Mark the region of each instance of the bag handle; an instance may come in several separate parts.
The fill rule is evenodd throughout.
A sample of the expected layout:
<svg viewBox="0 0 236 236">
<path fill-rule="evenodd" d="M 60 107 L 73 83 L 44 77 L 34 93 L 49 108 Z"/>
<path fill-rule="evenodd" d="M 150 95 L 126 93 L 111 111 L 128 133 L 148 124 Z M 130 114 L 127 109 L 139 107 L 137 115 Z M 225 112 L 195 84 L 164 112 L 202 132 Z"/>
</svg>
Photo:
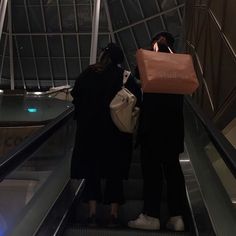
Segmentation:
<svg viewBox="0 0 236 236">
<path fill-rule="evenodd" d="M 169 46 L 168 47 L 169 52 L 173 54 L 173 52 Z"/>
<path fill-rule="evenodd" d="M 130 71 L 124 70 L 123 75 L 123 87 L 125 85 L 131 73 Z"/>
<path fill-rule="evenodd" d="M 159 51 L 158 42 L 156 42 L 153 47 L 153 49 L 156 53 L 157 52 Z M 166 45 L 169 51 L 169 52 L 173 54 L 174 53 L 169 46 Z"/>
</svg>

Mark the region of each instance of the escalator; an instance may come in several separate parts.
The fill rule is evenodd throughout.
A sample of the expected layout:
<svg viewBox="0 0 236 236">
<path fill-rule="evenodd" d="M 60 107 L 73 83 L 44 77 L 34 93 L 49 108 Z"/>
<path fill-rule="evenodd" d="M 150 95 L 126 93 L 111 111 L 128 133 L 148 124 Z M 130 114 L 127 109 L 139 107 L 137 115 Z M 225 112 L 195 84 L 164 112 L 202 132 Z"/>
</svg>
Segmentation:
<svg viewBox="0 0 236 236">
<path fill-rule="evenodd" d="M 70 158 L 73 146 L 74 135 L 73 106 L 65 106 L 64 111 L 58 116 L 39 129 L 35 130 L 32 135 L 25 138 L 20 144 L 13 148 L 5 155 L 1 156 L 0 163 L 0 174 L 1 178 L 0 187 L 0 212 L 1 216 L 0 229 L 0 235 L 33 235 L 35 231 L 44 219 L 59 196 L 63 191 L 69 180 L 69 176 Z M 62 137 L 67 137 L 65 142 Z"/>
<path fill-rule="evenodd" d="M 161 230 L 157 232 L 153 231 L 148 231 L 129 229 L 127 226 L 127 222 L 138 217 L 138 216 L 142 211 L 142 207 L 143 203 L 142 198 L 142 176 L 141 167 L 139 159 L 139 150 L 135 150 L 129 176 L 129 179 L 124 181 L 124 190 L 126 202 L 120 207 L 119 212 L 119 217 L 122 226 L 118 228 L 109 228 L 105 226 L 106 223 L 109 217 L 109 206 L 104 205 L 100 204 L 98 207 L 97 216 L 100 222 L 100 226 L 96 228 L 86 228 L 86 220 L 88 212 L 87 204 L 79 199 L 76 203 L 73 208 L 74 213 L 72 218 L 67 226 L 63 235 L 66 236 L 74 236 L 79 235 L 83 236 L 102 235 L 108 236 L 111 235 L 122 235 L 126 236 L 139 235 L 158 235 L 162 236 L 169 235 L 181 235 L 186 236 L 195 235 L 194 228 L 190 212 L 186 212 L 186 219 L 188 219 L 189 226 L 186 232 L 177 233 L 166 231 L 164 226 L 167 219 L 168 219 L 168 215 L 166 199 L 166 194 L 164 193 L 162 197 L 161 212 Z"/>
<path fill-rule="evenodd" d="M 13 205 L 15 199 L 11 199 L 6 191 L 5 201 L 8 205 L 3 208 L 1 201 L 0 235 L 48 236 L 53 235 L 73 236 L 111 235 L 161 235 L 230 235 L 236 235 L 236 228 L 235 223 L 236 217 L 235 208 L 228 192 L 216 172 L 209 156 L 214 153 L 209 151 L 209 147 L 214 148 L 220 158 L 229 166 L 231 173 L 235 176 L 234 160 L 235 152 L 226 141 L 223 136 L 206 122 L 192 104 L 190 100 L 186 99 L 185 104 L 185 122 L 186 126 L 185 151 L 180 158 L 181 165 L 185 176 L 187 196 L 186 205 L 187 231 L 178 233 L 167 231 L 163 227 L 168 216 L 165 193 L 162 198 L 162 216 L 161 223 L 163 228 L 159 231 L 146 231 L 129 229 L 126 225 L 128 220 L 136 218 L 142 209 L 142 179 L 139 158 L 139 150 L 135 150 L 129 178 L 124 184 L 126 197 L 126 202 L 120 209 L 119 216 L 123 226 L 117 230 L 104 227 L 94 228 L 85 228 L 84 223 L 87 216 L 87 206 L 82 202 L 85 180 L 76 181 L 69 178 L 70 160 L 73 148 L 75 125 L 73 118 L 73 109 L 69 108 L 54 120 L 25 140 L 11 152 L 4 156 L 0 163 L 1 177 L 0 189 L 2 197 L 4 182 L 11 180 L 21 180 L 27 186 L 21 204 L 17 204 L 18 210 Z M 100 205 L 98 211 L 101 221 L 105 222 L 108 215 L 108 207 Z M 16 186 L 11 186 L 11 191 L 15 190 Z M 7 211 L 10 206 L 14 211 Z M 16 191 L 15 196 L 20 192 Z"/>
</svg>

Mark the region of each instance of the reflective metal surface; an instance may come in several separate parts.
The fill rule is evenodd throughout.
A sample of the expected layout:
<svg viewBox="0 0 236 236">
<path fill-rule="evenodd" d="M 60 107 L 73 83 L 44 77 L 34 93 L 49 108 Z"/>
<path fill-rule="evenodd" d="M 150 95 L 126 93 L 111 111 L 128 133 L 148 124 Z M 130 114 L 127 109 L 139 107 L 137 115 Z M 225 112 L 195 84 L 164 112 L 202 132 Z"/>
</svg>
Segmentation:
<svg viewBox="0 0 236 236">
<path fill-rule="evenodd" d="M 16 124 L 20 124 L 29 122 L 33 123 L 34 122 L 38 122 L 38 123 L 47 121 L 51 120 L 55 118 L 64 111 L 73 106 L 71 102 L 70 102 L 48 97 L 31 97 L 7 95 L 0 95 L 0 126 L 4 125 L 5 126 L 8 124 L 9 127 L 12 123 Z"/>
<path fill-rule="evenodd" d="M 30 150 L 25 147 L 25 153 L 21 154 L 27 159 L 22 163 L 17 165 L 18 167 L 11 171 L 0 184 L 1 198 L 0 196 L 1 216 L 1 220 L 4 220 L 6 226 L 4 235 L 33 235 L 42 221 L 46 216 L 58 197 L 61 193 L 68 182 L 70 177 L 70 159 L 71 157 L 75 131 L 74 123 L 71 117 L 66 123 L 53 133 L 53 135 L 48 137 L 46 136 L 37 146 Z M 1 171 L 3 169 L 1 164 Z M 65 139 L 61 137 L 67 137 Z"/>
<path fill-rule="evenodd" d="M 194 172 L 189 156 L 186 149 L 186 152 L 180 156 L 180 161 L 182 169 L 184 174 L 188 200 L 193 222 L 192 230 L 196 236 L 204 236 L 202 235 L 209 236 L 213 236 L 215 235 L 213 227 L 208 214 L 207 207 L 205 204 L 199 184 Z"/>
<path fill-rule="evenodd" d="M 185 136 L 186 148 L 189 157 L 191 161 L 191 164 L 194 170 L 194 174 L 197 180 L 202 198 L 207 209 L 212 225 L 217 236 L 230 235 L 236 235 L 236 210 L 226 189 L 219 177 L 215 169 L 211 160 L 215 158 L 215 152 L 209 152 L 208 148 L 210 144 L 216 147 L 213 137 L 209 134 L 201 121 L 190 107 L 186 105 L 185 108 Z M 223 159 L 223 153 L 215 150 L 222 161 Z"/>
</svg>

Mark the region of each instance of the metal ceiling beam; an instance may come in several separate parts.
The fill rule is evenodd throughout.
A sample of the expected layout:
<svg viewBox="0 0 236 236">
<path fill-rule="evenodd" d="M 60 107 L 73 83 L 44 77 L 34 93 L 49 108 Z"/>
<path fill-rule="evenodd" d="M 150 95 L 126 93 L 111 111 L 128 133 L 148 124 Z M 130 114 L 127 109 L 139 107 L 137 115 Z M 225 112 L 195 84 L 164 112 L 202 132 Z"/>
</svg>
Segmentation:
<svg viewBox="0 0 236 236">
<path fill-rule="evenodd" d="M 0 42 L 1 40 L 4 22 L 6 12 L 7 2 L 9 1 L 5 0 L 1 0 L 0 5 Z M 0 83 L 2 80 L 2 74 L 4 62 L 5 55 L 7 42 L 7 37 L 9 36 L 5 35 L 4 49 L 3 50 L 2 61 L 0 71 Z"/>
<path fill-rule="evenodd" d="M 212 111 L 214 111 L 215 110 L 212 97 L 211 96 L 208 86 L 207 82 L 204 76 L 204 70 L 200 59 L 195 47 L 191 42 L 187 41 L 187 43 L 192 49 L 194 53 L 194 55 L 196 59 L 196 61 L 198 65 L 198 67 L 202 76 L 202 81 L 204 86 L 206 90 L 207 96 L 208 96 Z"/>
<path fill-rule="evenodd" d="M 6 12 L 6 8 L 7 6 L 8 0 L 1 0 L 0 5 L 0 42 L 1 40 L 2 33 L 4 22 Z"/>
<path fill-rule="evenodd" d="M 99 26 L 99 22 L 100 10 L 101 0 L 94 0 L 94 9 L 93 14 L 92 31 L 91 43 L 90 58 L 90 65 L 96 63 L 97 53 L 98 34 Z"/>
<path fill-rule="evenodd" d="M 20 58 L 19 47 L 15 36 L 14 39 L 14 40 L 16 48 L 16 53 L 19 64 L 21 76 L 23 84 L 23 86 L 25 90 L 27 89 L 24 77 L 23 69 L 22 64 Z M 15 83 L 17 83 L 16 80 Z"/>
<path fill-rule="evenodd" d="M 66 59 L 65 52 L 65 48 L 64 39 L 63 35 L 60 35 L 61 39 L 62 50 L 63 56 L 64 65 L 66 81 L 66 85 L 69 85 L 68 80 L 68 72 Z M 57 9 L 58 13 L 59 21 L 60 32 L 63 32 L 62 24 L 61 13 L 59 2 L 58 0 L 57 1 Z"/>
<path fill-rule="evenodd" d="M 36 75 L 37 85 L 38 89 L 41 89 L 41 87 L 39 79 L 37 65 L 36 60 L 34 47 L 33 42 L 31 31 L 31 27 L 29 19 L 29 15 L 28 11 L 27 4 L 26 0 L 24 0 L 24 5 L 25 11 L 27 22 L 27 24 L 30 35 L 29 34 L 31 49 L 32 49 L 33 59 Z"/>
<path fill-rule="evenodd" d="M 28 35 L 37 36 L 41 36 L 45 35 L 52 36 L 69 35 L 67 36 L 73 35 L 71 36 L 76 35 L 91 35 L 91 33 L 89 32 L 77 32 L 79 33 L 74 32 L 70 33 L 72 32 L 63 32 L 59 33 L 55 32 L 55 33 L 50 32 L 44 33 L 35 33 L 31 32 L 33 33 L 13 33 L 13 36 L 30 36 Z M 99 35 L 109 35 L 109 32 L 99 32 Z M 7 34 L 9 33 L 4 33 Z"/>
<path fill-rule="evenodd" d="M 137 0 L 139 8 L 139 9 L 141 13 L 142 18 L 145 18 L 145 16 L 142 8 L 140 2 L 140 0 Z M 151 40 L 151 36 L 149 28 L 147 24 L 147 22 L 144 22 L 145 27 L 149 38 L 149 40 Z"/>
<path fill-rule="evenodd" d="M 125 30 L 135 26 L 146 22 L 155 18 L 163 16 L 163 15 L 168 13 L 179 9 L 180 8 L 184 7 L 185 4 L 180 4 L 180 5 L 169 9 L 165 11 L 163 11 L 159 13 L 152 16 L 146 18 L 142 20 L 135 22 L 137 23 L 130 24 L 127 26 L 126 26 L 114 31 L 114 33 L 117 33 Z"/>
<path fill-rule="evenodd" d="M 112 25 L 112 23 L 110 15 L 109 8 L 107 2 L 107 0 L 103 0 L 104 5 L 107 18 L 109 31 L 111 36 L 112 42 L 116 43 L 114 42 L 116 42 L 114 33 Z"/>
<path fill-rule="evenodd" d="M 82 69 L 81 55 L 80 48 L 80 41 L 78 33 L 79 32 L 78 19 L 78 14 L 75 0 L 73 0 L 74 13 L 75 17 L 75 21 L 76 35 L 77 48 L 79 60 L 79 70 L 81 73 Z"/>
<path fill-rule="evenodd" d="M 40 5 L 42 16 L 43 24 L 43 28 L 45 33 L 44 37 L 45 35 L 46 46 L 48 58 L 50 72 L 52 87 L 55 87 L 54 78 L 52 66 L 51 53 L 50 55 L 49 45 L 48 38 L 46 32 L 47 32 L 46 21 L 44 9 L 42 0 L 40 0 Z"/>
<path fill-rule="evenodd" d="M 125 61 L 128 66 L 128 67 L 131 72 L 131 68 L 128 60 L 127 57 L 126 53 L 124 53 L 124 57 Z M 123 52 L 125 52 L 122 44 L 120 39 L 119 34 L 117 34 L 117 38 L 120 46 Z"/>
<path fill-rule="evenodd" d="M 163 15 L 160 15 L 160 17 L 163 28 L 164 29 L 166 30 L 167 28 Z M 155 3 L 158 11 L 163 12 L 162 8 L 158 0 L 155 0 Z"/>
<path fill-rule="evenodd" d="M 123 0 L 120 0 L 120 3 L 124 13 L 126 19 L 128 23 L 129 25 L 130 23 L 130 21 L 126 12 L 126 10 L 123 3 Z M 138 47 L 136 39 L 134 35 L 134 33 L 132 27 L 129 27 L 131 28 L 127 28 L 129 29 L 133 39 L 136 49 L 138 49 Z"/>
<path fill-rule="evenodd" d="M 234 49 L 226 36 L 219 22 L 212 11 L 213 10 L 208 9 L 208 12 L 210 16 L 218 31 L 219 32 L 222 39 L 225 43 L 229 49 L 230 52 L 234 59 L 235 61 L 236 59 L 236 51 L 235 53 Z"/>
<path fill-rule="evenodd" d="M 0 71 L 0 84 L 2 80 L 2 75 L 4 63 L 4 61 L 6 53 L 7 44 L 7 40 L 9 36 L 7 33 L 5 36 L 4 46 L 3 51 L 1 64 Z"/>
<path fill-rule="evenodd" d="M 15 89 L 14 78 L 14 60 L 13 56 L 14 58 L 13 49 L 13 44 L 12 27 L 12 17 L 11 4 L 11 0 L 9 0 L 8 3 L 8 20 L 9 36 L 9 46 L 10 62 L 10 84 L 11 90 L 14 90 Z"/>
<path fill-rule="evenodd" d="M 182 25 L 183 21 L 180 9 L 177 10 L 178 14 L 179 20 L 181 23 Z M 176 6 L 180 5 L 179 4 L 178 0 L 175 0 L 175 1 Z"/>
</svg>

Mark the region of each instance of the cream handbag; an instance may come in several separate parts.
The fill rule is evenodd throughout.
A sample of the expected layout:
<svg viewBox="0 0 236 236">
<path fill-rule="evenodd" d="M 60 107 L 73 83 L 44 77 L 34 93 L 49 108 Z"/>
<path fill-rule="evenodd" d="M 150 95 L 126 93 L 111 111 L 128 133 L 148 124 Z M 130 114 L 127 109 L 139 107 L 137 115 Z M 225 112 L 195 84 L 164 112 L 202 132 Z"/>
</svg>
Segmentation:
<svg viewBox="0 0 236 236">
<path fill-rule="evenodd" d="M 125 84 L 127 81 L 130 74 L 130 72 L 125 70 L 123 74 L 123 84 L 122 89 L 118 91 L 118 92 L 112 100 L 110 104 L 110 111 L 111 117 L 114 123 L 120 131 L 127 133 L 132 133 L 134 132 L 137 125 L 137 123 L 139 115 L 139 108 L 135 106 L 137 100 L 134 94 L 132 94 L 126 87 L 125 89 Z"/>
</svg>

